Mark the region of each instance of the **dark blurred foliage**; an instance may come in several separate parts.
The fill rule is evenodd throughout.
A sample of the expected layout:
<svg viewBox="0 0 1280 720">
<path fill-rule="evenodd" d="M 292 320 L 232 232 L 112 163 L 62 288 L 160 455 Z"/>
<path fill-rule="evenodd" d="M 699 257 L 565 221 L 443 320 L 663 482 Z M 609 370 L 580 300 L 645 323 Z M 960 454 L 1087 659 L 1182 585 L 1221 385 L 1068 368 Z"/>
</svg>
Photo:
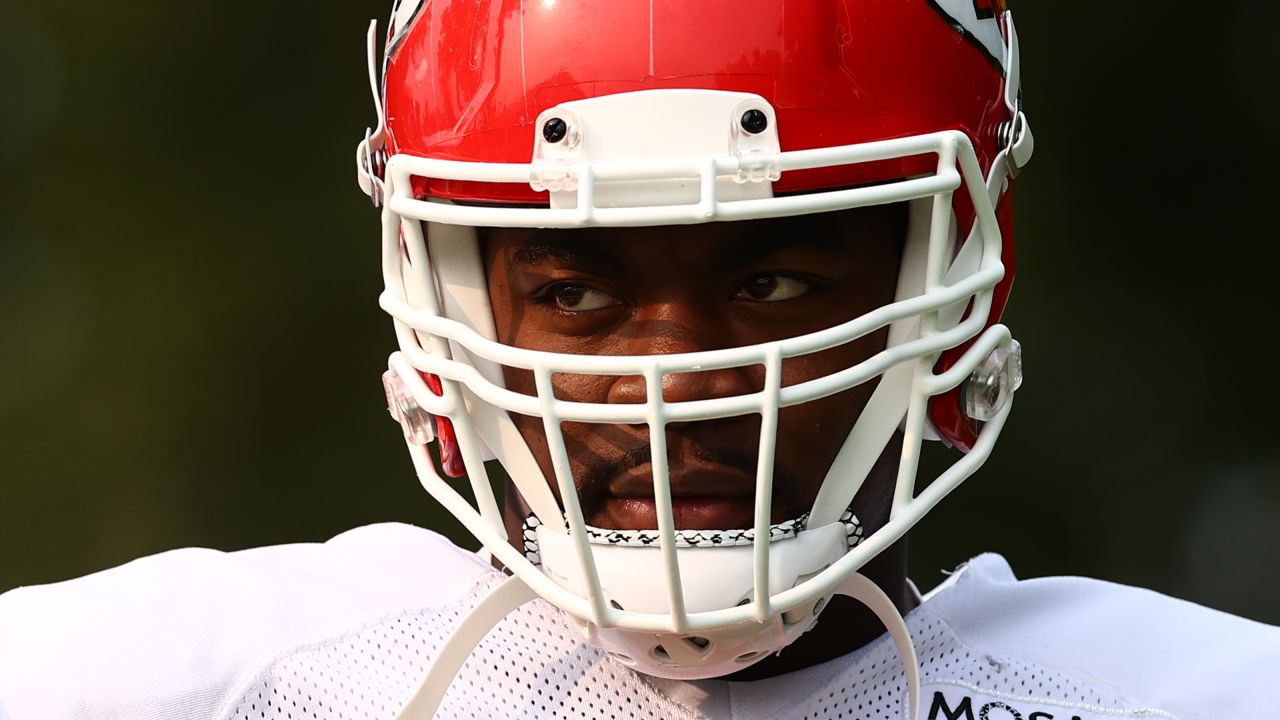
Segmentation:
<svg viewBox="0 0 1280 720">
<path fill-rule="evenodd" d="M 9 1 L 0 6 L 0 589 L 69 578 L 180 545 L 228 548 L 323 539 L 358 524 L 397 519 L 457 533 L 457 526 L 418 488 L 397 430 L 386 417 L 378 378 L 394 339 L 376 302 L 380 286 L 376 213 L 354 185 L 353 144 L 373 118 L 362 55 L 367 19 L 387 14 L 384 2 L 341 3 L 319 10 L 293 4 Z M 1280 467 L 1273 418 L 1280 396 L 1272 377 L 1277 251 L 1273 168 L 1280 157 L 1280 100 L 1274 88 L 1280 8 L 1261 0 L 1211 4 L 1143 1 L 1126 4 L 1017 3 L 1026 101 L 1039 149 L 1018 185 L 1019 279 L 1007 319 L 1025 346 L 1028 378 L 994 459 L 913 532 L 913 575 L 927 588 L 966 557 L 988 549 L 1006 554 L 1021 575 L 1084 574 L 1148 587 L 1275 623 L 1280 618 Z M 946 459 L 936 447 L 926 465 Z"/>
</svg>

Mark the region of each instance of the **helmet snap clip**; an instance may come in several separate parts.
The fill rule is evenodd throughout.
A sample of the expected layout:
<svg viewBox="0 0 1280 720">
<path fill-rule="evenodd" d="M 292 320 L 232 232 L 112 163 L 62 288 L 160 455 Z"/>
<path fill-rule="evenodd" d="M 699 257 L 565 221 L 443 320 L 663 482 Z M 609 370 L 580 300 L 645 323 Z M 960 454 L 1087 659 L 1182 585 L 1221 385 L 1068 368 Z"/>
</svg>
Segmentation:
<svg viewBox="0 0 1280 720">
<path fill-rule="evenodd" d="M 780 158 L 781 151 L 778 138 L 776 119 L 772 109 L 757 97 L 738 104 L 731 117 L 730 128 L 730 151 L 739 163 L 733 180 L 739 184 L 776 181 L 781 177 Z"/>
<path fill-rule="evenodd" d="M 435 439 L 434 425 L 432 416 L 416 402 L 411 393 L 397 373 L 393 370 L 388 370 L 382 374 L 382 382 L 388 405 L 388 412 L 402 427 L 406 439 L 416 445 L 426 445 Z"/>
<path fill-rule="evenodd" d="M 1023 374 L 1021 345 L 1015 340 L 1010 340 L 1009 344 L 995 349 L 983 362 L 979 364 L 965 384 L 962 393 L 966 415 L 976 420 L 986 422 L 996 417 L 1012 397 L 1014 393 L 1022 384 Z"/>
<path fill-rule="evenodd" d="M 573 191 L 577 189 L 578 167 L 585 159 L 583 155 L 584 146 L 582 124 L 570 110 L 558 107 L 545 110 L 536 123 L 541 129 L 536 137 L 531 168 L 530 186 L 536 191 Z"/>
</svg>

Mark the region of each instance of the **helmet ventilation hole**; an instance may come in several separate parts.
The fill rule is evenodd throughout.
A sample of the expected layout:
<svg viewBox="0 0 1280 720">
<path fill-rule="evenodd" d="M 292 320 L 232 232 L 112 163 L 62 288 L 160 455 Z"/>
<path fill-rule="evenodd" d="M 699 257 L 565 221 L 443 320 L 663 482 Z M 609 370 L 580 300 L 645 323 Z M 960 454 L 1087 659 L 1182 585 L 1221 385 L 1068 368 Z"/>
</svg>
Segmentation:
<svg viewBox="0 0 1280 720">
<path fill-rule="evenodd" d="M 764 654 L 764 651 L 754 651 L 750 652 L 744 653 L 735 658 L 735 662 L 744 663 L 752 661 Z"/>
<path fill-rule="evenodd" d="M 711 645 L 711 642 L 708 638 L 700 636 L 691 636 L 684 639 L 685 642 L 700 651 L 708 649 Z"/>
<path fill-rule="evenodd" d="M 663 645 L 659 644 L 654 647 L 650 652 L 651 657 L 661 663 L 666 664 L 672 664 L 673 660 L 670 654 Z"/>
</svg>

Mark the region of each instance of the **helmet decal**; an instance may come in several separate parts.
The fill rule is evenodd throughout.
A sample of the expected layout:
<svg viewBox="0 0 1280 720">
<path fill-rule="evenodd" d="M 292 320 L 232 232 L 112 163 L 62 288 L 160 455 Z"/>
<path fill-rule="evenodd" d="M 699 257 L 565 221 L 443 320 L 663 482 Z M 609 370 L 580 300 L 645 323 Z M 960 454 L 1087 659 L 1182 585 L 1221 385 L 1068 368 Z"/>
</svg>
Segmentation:
<svg viewBox="0 0 1280 720">
<path fill-rule="evenodd" d="M 423 4 L 423 0 L 395 0 L 391 13 L 391 18 L 388 30 L 388 36 L 386 46 L 388 55 L 396 47 L 418 14 Z"/>
<path fill-rule="evenodd" d="M 927 0 L 928 4 L 937 11 L 959 32 L 972 44 L 980 50 L 1002 73 L 1006 70 L 1005 43 L 1000 26 L 1001 17 L 1007 9 L 1005 0 Z"/>
</svg>

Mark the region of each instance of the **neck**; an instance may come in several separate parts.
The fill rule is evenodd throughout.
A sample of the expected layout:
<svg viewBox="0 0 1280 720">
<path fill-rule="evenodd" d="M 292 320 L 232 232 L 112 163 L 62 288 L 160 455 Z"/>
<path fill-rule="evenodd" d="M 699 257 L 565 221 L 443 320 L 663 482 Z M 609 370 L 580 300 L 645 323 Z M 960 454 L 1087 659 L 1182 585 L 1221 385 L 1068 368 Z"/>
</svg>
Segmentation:
<svg viewBox="0 0 1280 720">
<path fill-rule="evenodd" d="M 732 681 L 754 681 L 800 670 L 843 656 L 868 644 L 886 632 L 885 628 L 871 611 L 855 599 L 836 594 L 831 600 L 815 625 L 820 631 L 812 629 L 778 653 L 747 668 L 723 678 Z M 903 538 L 872 559 L 859 571 L 881 588 L 894 603 L 903 616 L 918 604 L 907 582 L 906 573 L 907 542 Z"/>
</svg>

